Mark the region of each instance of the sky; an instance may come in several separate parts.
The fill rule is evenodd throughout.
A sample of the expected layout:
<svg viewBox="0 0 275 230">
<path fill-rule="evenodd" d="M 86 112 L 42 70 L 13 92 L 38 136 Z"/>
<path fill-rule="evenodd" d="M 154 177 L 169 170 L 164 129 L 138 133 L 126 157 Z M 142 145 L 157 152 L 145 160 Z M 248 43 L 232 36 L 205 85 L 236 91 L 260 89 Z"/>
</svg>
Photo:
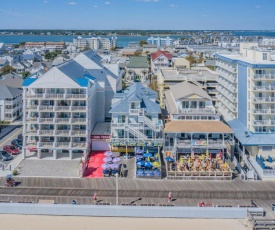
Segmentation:
<svg viewBox="0 0 275 230">
<path fill-rule="evenodd" d="M 133 29 L 142 30 L 275 30 L 275 19 L 274 15 L 275 5 L 275 0 L 67 0 L 0 0 L 0 29 L 62 29 L 66 30 L 70 29 L 103 30 Z"/>
</svg>

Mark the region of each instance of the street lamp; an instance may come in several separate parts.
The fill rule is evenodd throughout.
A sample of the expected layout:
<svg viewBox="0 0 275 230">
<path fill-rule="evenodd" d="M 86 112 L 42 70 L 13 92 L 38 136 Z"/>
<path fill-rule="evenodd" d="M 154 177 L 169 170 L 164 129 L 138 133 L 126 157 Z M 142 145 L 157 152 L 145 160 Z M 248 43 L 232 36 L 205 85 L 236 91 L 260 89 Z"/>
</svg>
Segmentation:
<svg viewBox="0 0 275 230">
<path fill-rule="evenodd" d="M 116 178 L 116 206 L 118 206 L 118 173 L 115 174 Z"/>
</svg>

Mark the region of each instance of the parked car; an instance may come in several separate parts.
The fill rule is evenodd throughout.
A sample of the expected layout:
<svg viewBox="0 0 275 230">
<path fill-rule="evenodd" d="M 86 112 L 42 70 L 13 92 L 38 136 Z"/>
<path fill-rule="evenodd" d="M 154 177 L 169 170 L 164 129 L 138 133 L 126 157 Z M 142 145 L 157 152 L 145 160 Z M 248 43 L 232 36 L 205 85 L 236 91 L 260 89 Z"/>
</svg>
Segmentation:
<svg viewBox="0 0 275 230">
<path fill-rule="evenodd" d="M 13 141 L 12 139 L 11 145 L 12 145 L 17 148 L 21 150 L 22 150 L 22 141 L 19 139 L 14 139 Z"/>
<path fill-rule="evenodd" d="M 13 157 L 5 151 L 0 151 L 0 159 L 4 161 L 7 161 L 12 159 Z"/>
<path fill-rule="evenodd" d="M 3 150 L 12 155 L 14 155 L 19 154 L 19 150 L 12 145 L 7 145 L 3 147 Z"/>
<path fill-rule="evenodd" d="M 22 141 L 23 139 L 23 138 L 22 134 L 19 134 L 17 138 L 18 139 Z"/>
</svg>

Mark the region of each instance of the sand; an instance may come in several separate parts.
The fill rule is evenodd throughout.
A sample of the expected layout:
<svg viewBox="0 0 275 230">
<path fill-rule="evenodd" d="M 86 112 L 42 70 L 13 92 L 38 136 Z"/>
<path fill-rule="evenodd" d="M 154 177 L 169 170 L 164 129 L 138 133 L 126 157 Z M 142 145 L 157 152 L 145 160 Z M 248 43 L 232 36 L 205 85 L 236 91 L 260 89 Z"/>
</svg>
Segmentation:
<svg viewBox="0 0 275 230">
<path fill-rule="evenodd" d="M 139 230 L 174 230 L 172 229 L 195 230 L 245 230 L 252 229 L 249 220 L 227 219 L 173 219 L 163 218 L 159 219 L 155 218 L 131 218 L 109 217 L 87 217 L 65 216 L 44 216 L 22 215 L 18 215 L 0 214 L 0 229 L 7 230 L 91 230 Z"/>
</svg>

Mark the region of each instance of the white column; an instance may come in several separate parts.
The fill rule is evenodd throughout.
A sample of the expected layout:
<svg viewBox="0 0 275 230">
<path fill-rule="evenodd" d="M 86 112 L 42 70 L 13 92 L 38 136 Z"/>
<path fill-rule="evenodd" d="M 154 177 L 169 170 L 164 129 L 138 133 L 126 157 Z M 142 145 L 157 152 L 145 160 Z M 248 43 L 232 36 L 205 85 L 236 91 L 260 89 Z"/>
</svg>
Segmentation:
<svg viewBox="0 0 275 230">
<path fill-rule="evenodd" d="M 37 149 L 37 158 L 40 159 L 41 159 L 41 149 Z"/>
<path fill-rule="evenodd" d="M 72 150 L 69 150 L 69 157 L 71 161 L 73 157 L 73 155 Z"/>
<path fill-rule="evenodd" d="M 57 150 L 52 150 L 53 152 L 53 157 L 56 161 L 57 157 Z"/>
</svg>

